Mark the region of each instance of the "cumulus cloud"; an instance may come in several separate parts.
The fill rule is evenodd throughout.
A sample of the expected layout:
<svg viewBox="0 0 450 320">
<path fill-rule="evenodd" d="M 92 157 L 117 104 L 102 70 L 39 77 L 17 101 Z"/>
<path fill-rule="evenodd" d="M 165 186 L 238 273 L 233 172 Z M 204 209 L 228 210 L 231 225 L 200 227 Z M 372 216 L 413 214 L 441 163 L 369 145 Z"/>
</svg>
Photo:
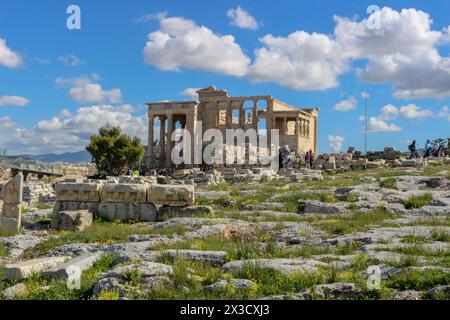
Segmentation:
<svg viewBox="0 0 450 320">
<path fill-rule="evenodd" d="M 166 17 L 164 16 L 159 18 L 160 26 L 160 30 L 153 32 L 148 35 L 148 40 L 143 51 L 145 62 L 153 65 L 162 70 L 169 71 L 176 71 L 183 68 L 203 70 L 236 76 L 244 76 L 247 72 L 247 68 L 250 63 L 249 57 L 245 55 L 240 46 L 235 42 L 235 38 L 230 35 L 218 35 L 211 30 L 204 26 L 198 26 L 194 21 L 179 17 Z"/>
<path fill-rule="evenodd" d="M 254 17 L 250 15 L 247 11 L 243 10 L 239 5 L 236 9 L 229 9 L 227 12 L 227 16 L 231 19 L 230 24 L 234 26 L 236 26 L 240 28 L 245 29 L 255 30 L 259 28 L 259 24 Z"/>
<path fill-rule="evenodd" d="M 328 142 L 331 149 L 335 152 L 340 152 L 344 141 L 344 137 L 340 136 L 329 135 L 328 138 Z"/>
<path fill-rule="evenodd" d="M 22 63 L 22 58 L 8 47 L 5 39 L 0 38 L 0 65 L 2 65 L 8 68 L 15 68 L 21 65 Z"/>
<path fill-rule="evenodd" d="M 21 106 L 21 107 L 25 106 L 29 104 L 29 100 L 23 97 L 17 96 L 11 96 L 3 95 L 5 96 L 0 96 L 0 107 L 3 106 Z"/>
<path fill-rule="evenodd" d="M 397 132 L 401 131 L 401 127 L 400 127 L 393 123 L 388 123 L 379 117 L 370 117 L 369 120 L 367 127 L 367 131 L 372 132 Z"/>
<path fill-rule="evenodd" d="M 69 66 L 74 67 L 85 63 L 86 62 L 80 59 L 80 58 L 73 54 L 68 54 L 70 55 L 61 56 L 57 59 L 66 66 Z"/>
<path fill-rule="evenodd" d="M 346 112 L 351 110 L 356 109 L 357 105 L 357 101 L 353 97 L 349 97 L 347 100 L 343 100 L 338 103 L 334 106 L 333 110 L 341 112 Z"/>
<path fill-rule="evenodd" d="M 433 111 L 429 109 L 425 109 L 414 104 L 409 104 L 404 106 L 398 107 L 391 104 L 387 104 L 381 108 L 379 116 L 374 116 L 369 119 L 368 127 L 368 131 L 379 132 L 396 132 L 401 131 L 401 127 L 400 127 L 393 123 L 388 122 L 401 118 L 412 120 L 421 120 L 433 116 Z"/>
<path fill-rule="evenodd" d="M 422 11 L 414 9 L 404 9 L 399 12 L 385 6 L 377 13 L 381 22 L 381 30 L 372 30 L 368 28 L 367 19 L 358 22 L 344 18 L 336 17 L 335 37 L 341 48 L 343 57 L 355 60 L 367 60 L 367 65 L 358 70 L 358 76 L 363 80 L 374 83 L 393 83 L 394 93 L 397 98 L 413 98 L 442 97 L 450 95 L 450 89 L 448 85 L 450 81 L 450 62 L 448 57 L 441 57 L 437 47 L 445 34 L 440 31 L 431 30 L 432 20 L 428 14 Z"/>
<path fill-rule="evenodd" d="M 80 108 L 73 113 L 63 110 L 58 115 L 48 119 L 39 121 L 31 128 L 26 128 L 15 122 L 11 118 L 7 117 L 0 118 L 0 144 L 16 153 L 32 153 L 65 152 L 81 150 L 87 145 L 90 136 L 97 133 L 99 126 L 109 123 L 113 125 L 120 126 L 125 133 L 132 136 L 139 136 L 142 140 L 143 145 L 147 143 L 147 135 L 148 123 L 147 114 L 136 116 L 121 106 L 116 107 L 109 105 L 95 105 Z"/>
<path fill-rule="evenodd" d="M 249 77 L 256 82 L 274 82 L 287 87 L 298 90 L 322 90 L 336 87 L 339 83 L 337 77 L 347 70 L 347 62 L 342 58 L 338 52 L 340 50 L 338 44 L 329 36 L 323 34 L 313 33 L 311 34 L 304 31 L 297 31 L 285 37 L 278 37 L 271 35 L 266 35 L 260 39 L 264 47 L 255 50 L 255 59 L 249 70 Z"/>
<path fill-rule="evenodd" d="M 397 117 L 399 113 L 399 110 L 394 105 L 390 104 L 383 106 L 383 108 L 381 110 L 381 119 L 384 120 L 395 120 Z"/>
<path fill-rule="evenodd" d="M 100 102 L 104 102 L 108 100 L 111 103 L 117 103 L 121 102 L 122 98 L 122 93 L 120 89 L 103 90 L 101 85 L 93 81 L 99 80 L 99 75 L 93 74 L 89 76 L 83 75 L 79 77 L 75 78 L 67 79 L 61 78 L 57 78 L 55 82 L 58 86 L 70 86 L 69 95 L 73 100 L 80 102 L 86 102 L 91 103 Z"/>
<path fill-rule="evenodd" d="M 189 97 L 194 100 L 198 100 L 198 95 L 197 91 L 201 89 L 199 88 L 185 88 L 180 94 L 180 95 Z"/>
<path fill-rule="evenodd" d="M 428 109 L 424 109 L 419 107 L 414 104 L 408 104 L 410 105 L 400 107 L 399 114 L 403 117 L 408 119 L 419 120 L 425 119 L 425 118 L 433 116 L 433 112 L 432 111 Z"/>
<path fill-rule="evenodd" d="M 372 30 L 367 22 L 374 16 L 360 20 L 336 16 L 333 34 L 310 33 L 303 30 L 298 30 L 285 36 L 279 36 L 268 34 L 260 38 L 261 46 L 254 51 L 255 58 L 252 63 L 231 35 L 221 36 L 203 26 L 197 26 L 193 21 L 178 17 L 174 18 L 160 17 L 160 30 L 150 33 L 144 52 L 146 62 L 154 65 L 163 70 L 176 70 L 187 68 L 217 72 L 229 75 L 246 76 L 255 82 L 271 82 L 297 90 L 322 90 L 338 87 L 339 77 L 351 70 L 352 63 L 358 62 L 357 75 L 361 80 L 372 83 L 385 83 L 392 84 L 394 95 L 398 98 L 430 98 L 450 96 L 450 57 L 441 55 L 438 47 L 450 41 L 450 27 L 443 30 L 432 30 L 432 18 L 425 12 L 413 8 L 398 11 L 385 7 L 371 15 L 379 16 L 382 30 Z"/>
</svg>

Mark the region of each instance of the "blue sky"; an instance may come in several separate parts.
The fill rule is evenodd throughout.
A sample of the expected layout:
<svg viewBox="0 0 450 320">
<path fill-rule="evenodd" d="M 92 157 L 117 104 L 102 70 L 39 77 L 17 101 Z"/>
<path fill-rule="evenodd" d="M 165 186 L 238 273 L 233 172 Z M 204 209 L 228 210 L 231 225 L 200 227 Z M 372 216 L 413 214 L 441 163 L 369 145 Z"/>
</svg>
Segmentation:
<svg viewBox="0 0 450 320">
<path fill-rule="evenodd" d="M 404 150 L 409 140 L 416 139 L 421 146 L 426 138 L 449 137 L 450 113 L 450 50 L 450 1 L 264 1 L 103 1 L 31 1 L 18 0 L 3 3 L 0 13 L 0 149 L 6 148 L 9 153 L 34 153 L 76 151 L 83 149 L 87 139 L 104 122 L 121 123 L 127 133 L 146 137 L 145 101 L 186 100 L 182 93 L 185 89 L 205 87 L 211 85 L 228 90 L 230 95 L 271 95 L 294 106 L 320 108 L 319 129 L 319 151 L 346 150 L 349 146 L 364 149 L 363 128 L 364 101 L 360 93 L 369 92 L 369 149 L 379 150 L 388 145 Z M 81 8 L 81 30 L 68 30 L 66 8 L 73 3 Z M 367 7 L 374 3 L 382 9 L 379 15 L 381 31 L 367 28 Z"/>
</svg>

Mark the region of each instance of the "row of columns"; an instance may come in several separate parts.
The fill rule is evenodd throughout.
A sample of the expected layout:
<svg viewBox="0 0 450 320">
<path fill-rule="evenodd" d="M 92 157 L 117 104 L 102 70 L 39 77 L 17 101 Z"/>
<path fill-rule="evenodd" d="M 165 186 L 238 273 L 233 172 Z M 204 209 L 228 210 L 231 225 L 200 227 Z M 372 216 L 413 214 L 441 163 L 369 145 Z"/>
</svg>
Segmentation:
<svg viewBox="0 0 450 320">
<path fill-rule="evenodd" d="M 171 140 L 172 135 L 176 128 L 175 127 L 174 114 L 170 113 L 166 115 L 156 115 L 158 116 L 151 115 L 149 116 L 148 135 L 148 167 L 152 167 L 152 163 L 154 150 L 153 146 L 154 138 L 154 123 L 155 117 L 158 117 L 160 121 L 159 146 L 161 154 L 161 158 L 165 158 L 165 162 L 166 166 L 170 166 L 172 164 L 171 157 L 171 153 L 174 146 L 174 141 Z M 184 123 L 184 128 L 190 132 L 192 138 L 195 131 L 195 127 L 196 111 L 192 112 L 186 113 L 186 120 Z M 194 154 L 194 143 L 192 143 L 192 149 L 191 154 Z M 167 123 L 167 132 L 166 129 L 166 121 Z"/>
<path fill-rule="evenodd" d="M 309 137 L 310 135 L 310 121 L 305 119 L 297 118 L 295 121 L 295 135 L 298 136 L 304 136 Z M 282 131 L 285 136 L 288 132 L 288 119 L 289 118 L 285 117 L 283 119 L 283 124 Z"/>
</svg>

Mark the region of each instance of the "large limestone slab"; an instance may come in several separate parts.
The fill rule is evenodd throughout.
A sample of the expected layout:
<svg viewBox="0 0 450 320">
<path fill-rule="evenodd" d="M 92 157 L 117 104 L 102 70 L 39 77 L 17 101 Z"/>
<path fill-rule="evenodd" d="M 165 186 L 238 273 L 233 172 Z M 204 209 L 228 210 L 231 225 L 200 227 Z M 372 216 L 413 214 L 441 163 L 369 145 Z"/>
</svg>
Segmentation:
<svg viewBox="0 0 450 320">
<path fill-rule="evenodd" d="M 102 188 L 100 193 L 102 202 L 116 202 L 143 203 L 147 203 L 147 192 L 145 184 L 105 184 Z"/>
<path fill-rule="evenodd" d="M 83 210 L 87 210 L 95 214 L 98 212 L 98 208 L 99 202 L 90 202 L 84 201 L 80 202 L 74 201 L 56 201 L 55 205 L 54 206 L 54 214 L 56 214 L 62 211 L 72 211 Z"/>
<path fill-rule="evenodd" d="M 154 204 L 169 205 L 181 206 L 188 205 L 193 205 L 195 200 L 194 193 L 194 186 L 190 185 L 149 185 L 147 192 L 147 201 Z"/>
<path fill-rule="evenodd" d="M 87 183 L 59 183 L 55 185 L 55 189 L 56 197 L 58 201 L 91 201 L 96 202 L 100 201 L 100 194 L 101 184 Z"/>
<path fill-rule="evenodd" d="M 18 263 L 14 264 L 4 265 L 4 272 L 5 276 L 8 281 L 25 279 L 31 276 L 35 273 L 44 271 L 64 262 L 70 258 L 64 256 L 62 257 L 49 257 L 39 258 Z"/>
<path fill-rule="evenodd" d="M 79 210 L 77 211 L 62 211 L 54 215 L 51 224 L 53 229 L 72 231 L 83 231 L 92 224 L 93 220 L 93 214 L 87 210 Z"/>
<path fill-rule="evenodd" d="M 44 273 L 44 277 L 49 278 L 63 279 L 67 279 L 72 271 L 74 267 L 75 268 L 81 271 L 84 271 L 92 267 L 95 262 L 102 256 L 102 252 L 98 252 L 91 254 L 83 255 L 58 265 L 45 272 Z"/>
<path fill-rule="evenodd" d="M 179 250 L 169 249 L 161 252 L 162 255 L 166 255 L 173 259 L 180 258 L 188 260 L 197 261 L 204 263 L 208 263 L 208 264 L 220 266 L 225 263 L 228 255 L 228 253 L 224 251 L 213 251 L 191 250 Z"/>
<path fill-rule="evenodd" d="M 5 184 L 4 190 L 3 192 L 4 196 L 3 200 L 5 204 L 20 204 L 22 200 L 23 178 L 23 177 L 22 173 L 19 173 Z"/>
<path fill-rule="evenodd" d="M 113 221 L 142 221 L 149 222 L 156 221 L 157 217 L 157 210 L 156 206 L 150 203 L 143 203 L 139 204 L 127 203 L 101 202 L 98 207 L 98 215 L 106 220 Z"/>
</svg>

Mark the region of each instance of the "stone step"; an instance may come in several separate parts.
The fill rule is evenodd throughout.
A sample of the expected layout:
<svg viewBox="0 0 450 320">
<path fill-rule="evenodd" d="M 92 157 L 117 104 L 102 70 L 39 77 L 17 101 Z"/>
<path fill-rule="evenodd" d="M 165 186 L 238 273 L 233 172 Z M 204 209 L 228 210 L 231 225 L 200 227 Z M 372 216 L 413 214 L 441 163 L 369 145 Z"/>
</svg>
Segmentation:
<svg viewBox="0 0 450 320">
<path fill-rule="evenodd" d="M 61 264 L 59 264 L 44 272 L 44 278 L 63 279 L 67 279 L 71 271 L 69 267 L 73 266 L 75 267 L 79 267 L 80 271 L 84 271 L 88 269 L 102 256 L 103 252 L 97 252 L 93 254 L 88 254 L 77 257 L 70 260 Z"/>
<path fill-rule="evenodd" d="M 4 267 L 4 273 L 7 280 L 19 280 L 31 277 L 34 273 L 38 273 L 47 270 L 67 261 L 71 258 L 63 256 L 61 257 L 47 257 L 34 259 L 18 263 L 6 265 Z"/>
</svg>

